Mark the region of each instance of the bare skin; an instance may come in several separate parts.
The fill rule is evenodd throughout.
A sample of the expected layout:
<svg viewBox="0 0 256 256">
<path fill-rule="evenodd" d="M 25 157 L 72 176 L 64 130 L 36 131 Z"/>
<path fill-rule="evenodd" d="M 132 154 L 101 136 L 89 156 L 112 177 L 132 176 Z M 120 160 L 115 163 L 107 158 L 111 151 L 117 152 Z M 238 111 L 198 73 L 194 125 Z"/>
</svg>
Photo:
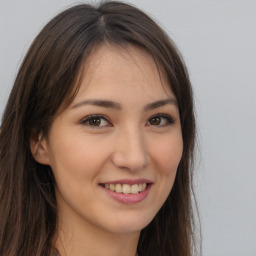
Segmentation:
<svg viewBox="0 0 256 256">
<path fill-rule="evenodd" d="M 144 51 L 132 46 L 127 46 L 126 50 L 109 45 L 102 45 L 93 52 L 87 65 L 81 87 L 72 104 L 54 119 L 48 138 L 43 138 L 31 142 L 32 151 L 37 152 L 36 157 L 38 162 L 51 166 L 56 180 L 56 196 L 58 208 L 58 227 L 55 237 L 55 245 L 62 256 L 135 256 L 141 230 L 150 223 L 165 201 L 171 190 L 182 154 L 183 145 L 178 108 L 175 97 L 164 77 L 160 79 L 158 70 L 152 58 Z M 119 181 L 123 192 L 110 191 L 109 184 L 117 190 L 116 185 Z M 135 189 L 135 196 L 124 190 L 124 186 L 129 189 Z M 146 188 L 141 189 L 142 183 L 146 183 Z M 119 194 L 126 194 L 125 198 Z"/>
</svg>

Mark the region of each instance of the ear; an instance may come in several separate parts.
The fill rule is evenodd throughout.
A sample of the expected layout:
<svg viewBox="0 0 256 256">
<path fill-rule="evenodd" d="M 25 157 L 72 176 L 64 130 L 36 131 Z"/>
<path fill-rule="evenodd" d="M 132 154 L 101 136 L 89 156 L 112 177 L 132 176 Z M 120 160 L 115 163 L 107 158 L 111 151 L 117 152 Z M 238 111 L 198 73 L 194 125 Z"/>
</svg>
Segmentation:
<svg viewBox="0 0 256 256">
<path fill-rule="evenodd" d="M 49 157 L 48 152 L 47 141 L 45 137 L 44 137 L 42 133 L 37 134 L 39 135 L 32 135 L 30 139 L 30 149 L 33 156 L 36 162 L 46 165 L 50 165 Z"/>
</svg>

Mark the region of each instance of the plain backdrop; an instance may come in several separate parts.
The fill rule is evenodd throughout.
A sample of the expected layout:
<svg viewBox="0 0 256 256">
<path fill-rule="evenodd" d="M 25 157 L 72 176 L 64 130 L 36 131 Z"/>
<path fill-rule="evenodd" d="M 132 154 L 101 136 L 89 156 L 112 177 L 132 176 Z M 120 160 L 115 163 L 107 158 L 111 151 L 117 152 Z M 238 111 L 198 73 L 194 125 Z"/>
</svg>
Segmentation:
<svg viewBox="0 0 256 256">
<path fill-rule="evenodd" d="M 188 67 L 195 93 L 198 125 L 198 141 L 200 152 L 197 158 L 195 184 L 201 219 L 203 242 L 203 256 L 256 256 L 256 113 L 256 78 L 256 1 L 251 0 L 131 0 L 127 2 L 135 4 L 151 15 L 168 33 L 176 43 L 183 55 Z M 33 39 L 46 22 L 55 15 L 67 7 L 79 2 L 70 0 L 0 0 L 0 115 L 2 115 L 14 78 L 23 57 Z"/>
</svg>

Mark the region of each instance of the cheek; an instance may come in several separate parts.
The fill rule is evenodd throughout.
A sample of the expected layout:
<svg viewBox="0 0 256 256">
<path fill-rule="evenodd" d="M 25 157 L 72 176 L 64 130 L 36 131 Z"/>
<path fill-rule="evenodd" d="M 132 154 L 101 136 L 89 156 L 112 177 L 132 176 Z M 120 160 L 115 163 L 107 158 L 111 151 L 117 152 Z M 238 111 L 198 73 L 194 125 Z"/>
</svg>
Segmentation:
<svg viewBox="0 0 256 256">
<path fill-rule="evenodd" d="M 56 177 L 56 181 L 65 182 L 67 186 L 71 186 L 73 180 L 81 184 L 85 180 L 93 180 L 107 160 L 109 155 L 109 151 L 107 146 L 105 142 L 98 143 L 96 141 L 84 136 L 78 135 L 76 136 L 66 136 L 55 140 L 54 147 L 51 154 L 51 166 Z"/>
<path fill-rule="evenodd" d="M 169 174 L 172 178 L 174 174 L 175 177 L 176 171 L 177 169 L 182 156 L 183 148 L 183 143 L 181 135 L 173 138 L 164 140 L 159 143 L 155 144 L 152 150 L 153 153 L 152 153 L 154 161 L 157 166 L 157 171 L 162 175 L 169 176 Z"/>
<path fill-rule="evenodd" d="M 154 200 L 155 204 L 154 207 L 155 211 L 154 214 L 156 214 L 163 205 L 171 191 L 174 183 L 177 171 L 178 166 L 182 156 L 183 148 L 183 144 L 182 137 L 178 135 L 174 137 L 169 137 L 156 143 L 155 144 L 151 151 L 152 155 L 152 159 L 153 167 L 155 171 L 156 179 L 156 186 L 152 188 L 155 190 L 153 191 L 155 196 Z"/>
<path fill-rule="evenodd" d="M 88 206 L 95 203 L 90 201 L 94 198 L 94 189 L 97 182 L 97 178 L 105 163 L 108 158 L 109 152 L 103 142 L 102 144 L 96 143 L 88 138 L 83 138 L 83 136 L 73 136 L 72 140 L 67 137 L 58 138 L 54 144 L 54 148 L 52 148 L 51 161 L 51 165 L 56 181 L 57 186 L 56 194 L 59 204 L 64 208 L 63 200 L 74 209 L 79 205 L 88 204 Z"/>
</svg>

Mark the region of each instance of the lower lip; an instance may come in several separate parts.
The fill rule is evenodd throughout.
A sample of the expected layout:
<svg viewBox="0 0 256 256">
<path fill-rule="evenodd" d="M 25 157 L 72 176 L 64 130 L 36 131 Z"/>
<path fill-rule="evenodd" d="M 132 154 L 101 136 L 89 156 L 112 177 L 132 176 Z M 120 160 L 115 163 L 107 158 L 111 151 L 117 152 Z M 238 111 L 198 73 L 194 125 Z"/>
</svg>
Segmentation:
<svg viewBox="0 0 256 256">
<path fill-rule="evenodd" d="M 149 184 L 144 191 L 141 192 L 137 194 L 128 194 L 118 193 L 110 190 L 103 187 L 101 187 L 105 192 L 115 200 L 121 203 L 126 204 L 131 204 L 138 203 L 142 201 L 148 196 L 151 186 L 151 184 Z"/>
</svg>

